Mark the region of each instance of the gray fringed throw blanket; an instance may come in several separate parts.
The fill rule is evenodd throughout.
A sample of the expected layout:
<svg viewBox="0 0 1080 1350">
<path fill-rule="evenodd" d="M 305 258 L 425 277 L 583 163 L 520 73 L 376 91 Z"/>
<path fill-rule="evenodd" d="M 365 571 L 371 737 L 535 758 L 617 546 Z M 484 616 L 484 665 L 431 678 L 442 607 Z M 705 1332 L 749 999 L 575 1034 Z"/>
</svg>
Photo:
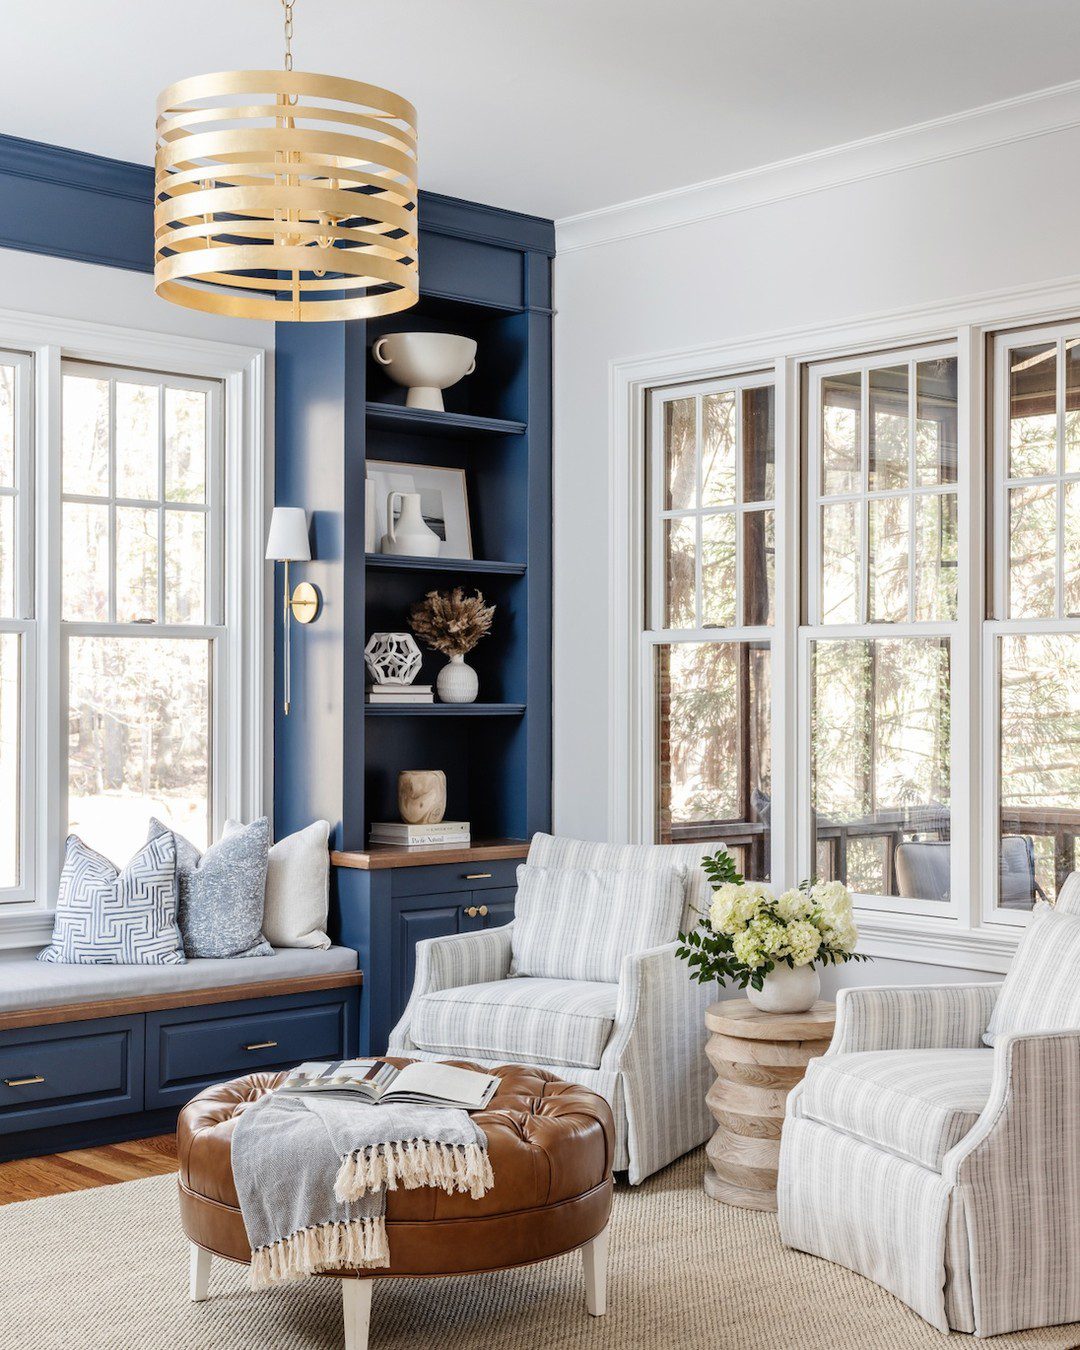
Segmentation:
<svg viewBox="0 0 1080 1350">
<path fill-rule="evenodd" d="M 432 1186 L 481 1198 L 493 1184 L 485 1134 L 464 1110 L 401 1103 L 375 1105 L 323 1096 L 266 1094 L 240 1115 L 232 1140 L 232 1168 L 251 1249 L 251 1287 L 258 1289 L 328 1270 L 386 1267 L 390 1260 L 384 1220 L 386 1191 Z"/>
</svg>

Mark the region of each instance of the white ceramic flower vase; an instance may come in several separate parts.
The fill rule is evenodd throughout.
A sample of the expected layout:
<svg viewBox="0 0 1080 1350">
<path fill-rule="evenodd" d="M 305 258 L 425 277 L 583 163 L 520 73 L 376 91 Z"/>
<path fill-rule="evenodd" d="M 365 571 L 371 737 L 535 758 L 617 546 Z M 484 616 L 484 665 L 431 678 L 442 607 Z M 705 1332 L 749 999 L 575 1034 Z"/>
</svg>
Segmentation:
<svg viewBox="0 0 1080 1350">
<path fill-rule="evenodd" d="M 448 662 L 439 672 L 436 683 L 436 689 L 441 701 L 448 703 L 471 703 L 477 699 L 479 681 L 475 670 L 465 663 L 463 655 L 457 654 L 451 656 Z"/>
<path fill-rule="evenodd" d="M 780 961 L 765 978 L 760 992 L 747 985 L 747 998 L 753 1006 L 764 1012 L 789 1014 L 808 1011 L 818 999 L 820 992 L 820 978 L 817 970 L 812 964 L 793 968 Z"/>
</svg>

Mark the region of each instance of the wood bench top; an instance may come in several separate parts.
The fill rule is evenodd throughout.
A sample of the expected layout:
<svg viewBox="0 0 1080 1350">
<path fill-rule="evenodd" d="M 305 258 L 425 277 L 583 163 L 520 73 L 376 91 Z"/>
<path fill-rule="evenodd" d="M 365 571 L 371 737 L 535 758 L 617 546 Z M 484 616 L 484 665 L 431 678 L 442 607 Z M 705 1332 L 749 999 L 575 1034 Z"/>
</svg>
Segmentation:
<svg viewBox="0 0 1080 1350">
<path fill-rule="evenodd" d="M 72 1003 L 0 1012 L 0 1031 L 175 1009 L 274 997 L 340 988 L 360 987 L 364 979 L 361 970 L 273 979 L 251 983 Z"/>
</svg>

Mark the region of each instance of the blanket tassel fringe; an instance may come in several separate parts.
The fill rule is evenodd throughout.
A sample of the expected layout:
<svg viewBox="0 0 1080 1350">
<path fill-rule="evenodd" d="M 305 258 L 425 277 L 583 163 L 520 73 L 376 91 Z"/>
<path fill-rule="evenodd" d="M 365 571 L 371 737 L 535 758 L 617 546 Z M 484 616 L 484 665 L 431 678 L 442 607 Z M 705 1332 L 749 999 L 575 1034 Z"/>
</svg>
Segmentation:
<svg viewBox="0 0 1080 1350">
<path fill-rule="evenodd" d="M 377 1268 L 389 1266 L 389 1251 L 383 1217 L 379 1216 L 340 1222 L 332 1222 L 303 1229 L 252 1253 L 250 1269 L 250 1287 L 257 1290 L 304 1278 L 320 1271 Z"/>
<path fill-rule="evenodd" d="M 354 1201 L 376 1190 L 414 1189 L 424 1187 L 437 1187 L 449 1194 L 466 1193 L 475 1199 L 481 1198 L 495 1183 L 486 1149 L 477 1144 L 451 1145 L 432 1140 L 414 1139 L 381 1144 L 355 1151 L 344 1157 L 336 1179 L 335 1196 L 340 1203 Z"/>
</svg>

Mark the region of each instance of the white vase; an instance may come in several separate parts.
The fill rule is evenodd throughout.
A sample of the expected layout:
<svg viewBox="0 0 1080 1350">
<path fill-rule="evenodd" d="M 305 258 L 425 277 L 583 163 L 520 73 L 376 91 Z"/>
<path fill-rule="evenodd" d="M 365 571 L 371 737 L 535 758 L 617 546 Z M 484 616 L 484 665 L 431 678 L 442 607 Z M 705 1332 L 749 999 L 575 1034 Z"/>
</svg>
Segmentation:
<svg viewBox="0 0 1080 1350">
<path fill-rule="evenodd" d="M 812 964 L 793 968 L 782 962 L 776 964 L 771 972 L 765 976 L 762 989 L 758 991 L 747 985 L 746 991 L 749 1002 L 761 1011 L 772 1013 L 798 1013 L 808 1011 L 818 999 L 820 992 L 820 980 L 818 972 Z"/>
<path fill-rule="evenodd" d="M 441 541 L 438 535 L 425 522 L 422 514 L 420 494 L 392 491 L 387 496 L 387 532 L 382 538 L 381 549 L 383 554 L 430 557 L 438 557 Z M 400 499 L 400 513 L 395 521 L 394 509 L 396 499 Z"/>
<path fill-rule="evenodd" d="M 465 663 L 463 655 L 457 654 L 451 656 L 448 663 L 441 669 L 437 677 L 436 688 L 440 699 L 447 703 L 470 703 L 476 700 L 478 692 L 478 677 L 474 669 Z"/>
</svg>

